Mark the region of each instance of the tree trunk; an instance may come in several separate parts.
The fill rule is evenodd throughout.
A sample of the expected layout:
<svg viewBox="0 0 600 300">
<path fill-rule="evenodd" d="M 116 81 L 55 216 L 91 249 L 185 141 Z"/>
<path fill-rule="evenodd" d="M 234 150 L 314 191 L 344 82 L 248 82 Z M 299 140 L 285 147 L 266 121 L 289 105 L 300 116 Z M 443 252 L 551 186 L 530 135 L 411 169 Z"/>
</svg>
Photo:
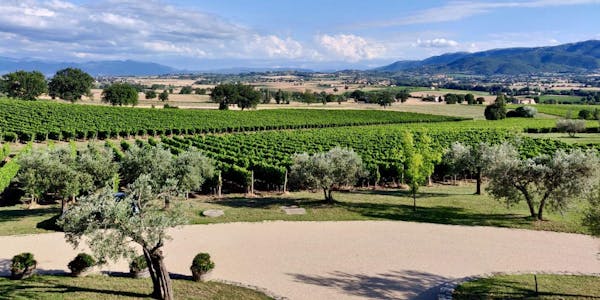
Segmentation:
<svg viewBox="0 0 600 300">
<path fill-rule="evenodd" d="M 170 200 L 170 196 L 166 195 L 168 196 L 165 196 L 165 201 L 164 205 L 165 203 L 164 208 L 165 210 L 169 210 L 170 209 L 170 205 L 171 201 Z"/>
<path fill-rule="evenodd" d="M 334 202 L 334 200 L 332 196 L 332 191 L 333 190 L 329 189 L 328 194 L 328 201 L 330 202 Z"/>
<path fill-rule="evenodd" d="M 433 185 L 432 180 L 431 174 L 429 177 L 428 175 L 428 186 L 432 186 Z"/>
<path fill-rule="evenodd" d="M 153 290 L 152 297 L 163 300 L 173 300 L 174 298 L 173 291 L 169 274 L 164 263 L 164 259 L 162 251 L 162 243 L 158 246 L 153 249 L 143 248 L 144 255 L 148 264 L 150 273 L 152 279 L 153 285 Z"/>
<path fill-rule="evenodd" d="M 416 212 L 416 192 L 411 193 L 413 194 L 413 211 Z"/>
<path fill-rule="evenodd" d="M 283 193 L 287 193 L 287 188 L 288 176 L 288 172 L 286 168 L 286 170 L 284 180 Z"/>
<path fill-rule="evenodd" d="M 482 169 L 479 167 L 478 166 L 476 177 L 477 175 L 476 182 L 476 195 L 481 195 L 481 191 L 482 175 Z"/>
<path fill-rule="evenodd" d="M 537 219 L 541 221 L 543 220 L 543 212 L 545 204 L 547 197 L 548 196 L 544 196 L 544 197 L 540 202 L 537 215 Z"/>
<path fill-rule="evenodd" d="M 536 217 L 536 214 L 532 199 L 531 198 L 528 193 L 525 193 L 525 196 L 526 200 L 530 213 L 531 217 L 534 218 Z"/>
<path fill-rule="evenodd" d="M 62 198 L 61 201 L 61 214 L 64 215 L 66 213 L 67 209 L 67 200 L 64 198 Z"/>
<path fill-rule="evenodd" d="M 329 201 L 329 199 L 327 193 L 327 189 L 324 188 L 323 190 L 324 194 L 325 201 Z"/>
</svg>

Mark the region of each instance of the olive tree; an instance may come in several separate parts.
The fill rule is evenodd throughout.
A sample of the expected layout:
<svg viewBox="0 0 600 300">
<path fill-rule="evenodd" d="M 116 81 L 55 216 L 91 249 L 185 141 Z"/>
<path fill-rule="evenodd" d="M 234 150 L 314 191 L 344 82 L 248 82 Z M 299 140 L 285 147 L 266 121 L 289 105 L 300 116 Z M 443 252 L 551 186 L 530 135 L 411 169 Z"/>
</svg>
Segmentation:
<svg viewBox="0 0 600 300">
<path fill-rule="evenodd" d="M 488 145 L 484 143 L 474 146 L 465 145 L 459 142 L 454 142 L 446 153 L 444 161 L 449 165 L 455 173 L 466 172 L 476 175 L 476 195 L 481 195 L 481 187 L 483 174 L 488 163 L 484 154 L 487 152 Z"/>
<path fill-rule="evenodd" d="M 563 119 L 556 121 L 556 127 L 559 132 L 567 132 L 571 137 L 575 137 L 576 133 L 582 132 L 585 131 L 586 125 L 586 124 L 585 120 Z"/>
<path fill-rule="evenodd" d="M 148 175 L 152 178 L 151 185 L 153 192 L 161 196 L 165 202 L 165 207 L 169 207 L 171 197 L 175 195 L 186 194 L 194 190 L 199 190 L 206 179 L 214 177 L 214 167 L 212 161 L 196 150 L 192 149 L 183 152 L 175 156 L 168 150 L 160 146 L 155 147 L 147 146 L 141 147 L 137 145 L 133 145 L 126 151 L 121 163 L 121 174 L 125 184 L 131 184 L 142 175 Z"/>
<path fill-rule="evenodd" d="M 290 169 L 290 181 L 301 187 L 311 189 L 323 189 L 325 201 L 333 202 L 332 190 L 348 186 L 354 186 L 360 177 L 366 176 L 365 168 L 360 156 L 352 150 L 336 147 L 325 153 L 317 153 L 310 155 L 306 153 L 300 154 L 295 154 L 292 159 L 293 163 Z"/>
<path fill-rule="evenodd" d="M 84 239 L 96 258 L 102 262 L 115 261 L 121 258 L 131 259 L 136 256 L 136 245 L 141 248 L 149 269 L 153 285 L 152 297 L 169 300 L 174 298 L 172 286 L 168 271 L 164 261 L 163 247 L 168 238 L 167 229 L 186 223 L 182 209 L 163 210 L 162 200 L 153 190 L 153 179 L 145 173 L 128 186 L 126 198 L 116 200 L 112 189 L 108 187 L 97 193 L 79 199 L 76 205 L 71 206 L 60 219 L 58 223 L 64 230 L 66 240 L 76 248 Z"/>
<path fill-rule="evenodd" d="M 596 176 L 597 182 L 593 189 L 591 189 L 588 195 L 589 207 L 585 213 L 584 221 L 584 225 L 589 226 L 592 235 L 600 237 L 600 182 Z"/>
<path fill-rule="evenodd" d="M 79 151 L 74 151 L 65 147 L 59 147 L 47 149 L 34 149 L 20 156 L 19 161 L 20 168 L 16 179 L 23 189 L 31 198 L 31 204 L 36 203 L 39 198 L 51 193 L 61 198 L 62 213 L 66 212 L 68 201 L 74 201 L 75 197 L 87 193 L 93 192 L 109 183 L 117 174 L 118 166 L 113 160 L 112 150 L 90 144 L 85 148 Z"/>
<path fill-rule="evenodd" d="M 564 211 L 572 198 L 582 196 L 588 190 L 597 171 L 599 163 L 598 155 L 592 151 L 585 152 L 578 149 L 568 152 L 559 149 L 552 155 L 543 155 L 532 158 L 521 158 L 514 146 L 506 143 L 505 144 L 489 147 L 485 155 L 490 163 L 488 173 L 490 180 L 487 190 L 496 199 L 505 200 L 508 205 L 517 203 L 523 200 L 527 203 L 531 217 L 543 220 L 544 209 L 548 205 L 555 210 Z"/>
</svg>

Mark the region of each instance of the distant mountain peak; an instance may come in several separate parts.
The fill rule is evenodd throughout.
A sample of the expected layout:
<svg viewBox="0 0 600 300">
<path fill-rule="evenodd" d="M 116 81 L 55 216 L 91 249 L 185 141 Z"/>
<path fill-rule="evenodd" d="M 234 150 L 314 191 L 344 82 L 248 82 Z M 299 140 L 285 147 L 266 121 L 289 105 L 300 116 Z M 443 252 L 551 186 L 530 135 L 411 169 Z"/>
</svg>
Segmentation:
<svg viewBox="0 0 600 300">
<path fill-rule="evenodd" d="M 486 75 L 499 74 L 509 75 L 516 74 L 551 73 L 582 73 L 600 70 L 600 40 L 590 40 L 581 42 L 553 46 L 526 48 L 513 48 L 495 49 L 472 53 L 465 52 L 449 53 L 432 57 L 419 61 L 400 61 L 375 69 L 377 71 L 391 72 L 412 71 L 419 71 L 435 73 L 460 73 Z"/>
<path fill-rule="evenodd" d="M 41 72 L 48 76 L 52 75 L 58 70 L 69 67 L 79 68 L 94 76 L 135 76 L 158 75 L 178 72 L 178 70 L 171 67 L 155 63 L 130 60 L 117 60 L 95 61 L 83 62 L 79 63 L 73 62 L 49 62 L 38 60 L 22 60 L 0 57 L 0 74 L 21 70 L 31 71 L 36 70 Z"/>
</svg>

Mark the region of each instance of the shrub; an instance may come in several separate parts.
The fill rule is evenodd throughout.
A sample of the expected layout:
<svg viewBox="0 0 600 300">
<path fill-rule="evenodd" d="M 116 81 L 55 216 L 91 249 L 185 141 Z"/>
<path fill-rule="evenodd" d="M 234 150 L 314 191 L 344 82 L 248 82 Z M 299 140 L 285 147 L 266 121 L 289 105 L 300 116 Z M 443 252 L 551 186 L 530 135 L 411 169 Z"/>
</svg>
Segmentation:
<svg viewBox="0 0 600 300">
<path fill-rule="evenodd" d="M 13 257 L 11 263 L 11 277 L 14 279 L 21 279 L 26 278 L 32 275 L 34 271 L 37 266 L 37 262 L 34 258 L 33 253 L 25 252 L 27 253 L 22 253 Z"/>
<path fill-rule="evenodd" d="M 202 280 L 202 276 L 214 268 L 215 264 L 210 258 L 210 255 L 207 253 L 198 253 L 194 258 L 190 269 L 192 272 L 194 280 L 198 281 Z"/>
<path fill-rule="evenodd" d="M 147 262 L 144 256 L 142 255 L 135 257 L 130 263 L 129 268 L 132 273 L 139 272 L 140 272 L 148 268 Z"/>
<path fill-rule="evenodd" d="M 506 118 L 507 114 L 505 106 L 503 104 L 495 103 L 490 105 L 486 106 L 484 114 L 486 119 L 489 120 L 498 120 Z"/>
<path fill-rule="evenodd" d="M 586 127 L 586 124 L 584 120 L 562 119 L 557 121 L 556 126 L 557 130 L 560 132 L 566 132 L 570 135 L 568 136 L 574 137 L 576 133 L 585 131 Z"/>
<path fill-rule="evenodd" d="M 578 115 L 579 119 L 584 119 L 582 120 L 590 119 L 592 116 L 592 112 L 586 109 L 583 109 L 579 111 Z"/>
<path fill-rule="evenodd" d="M 82 272 L 96 265 L 96 261 L 95 260 L 91 255 L 84 253 L 79 253 L 70 263 L 69 261 L 68 267 L 74 275 L 78 275 Z"/>
<path fill-rule="evenodd" d="M 519 107 L 514 111 L 518 113 L 520 117 L 531 118 L 532 118 L 537 114 L 537 110 L 535 107 L 527 106 L 521 106 L 523 107 Z"/>
</svg>

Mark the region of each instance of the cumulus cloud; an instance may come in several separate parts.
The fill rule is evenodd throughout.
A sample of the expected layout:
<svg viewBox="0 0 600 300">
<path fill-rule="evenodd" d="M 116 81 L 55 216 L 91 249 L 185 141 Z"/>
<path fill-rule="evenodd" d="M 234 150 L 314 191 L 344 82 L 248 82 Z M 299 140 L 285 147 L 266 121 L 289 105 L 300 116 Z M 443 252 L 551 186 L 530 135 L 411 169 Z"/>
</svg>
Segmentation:
<svg viewBox="0 0 600 300">
<path fill-rule="evenodd" d="M 289 37 L 283 39 L 275 35 L 261 35 L 244 26 L 226 20 L 218 16 L 193 9 L 173 6 L 158 0 L 137 1 L 131 0 L 100 0 L 87 4 L 58 0 L 2 0 L 0 4 L 0 34 L 7 37 L 0 46 L 0 55 L 9 55 L 17 52 L 30 57 L 49 59 L 68 59 L 72 58 L 101 59 L 128 58 L 154 60 L 159 56 L 183 56 L 197 58 L 222 58 L 275 57 L 296 58 L 303 54 L 302 44 Z"/>
<path fill-rule="evenodd" d="M 329 35 L 325 34 L 317 37 L 318 43 L 328 52 L 336 56 L 337 59 L 350 61 L 353 62 L 363 60 L 368 60 L 376 58 L 385 52 L 385 46 L 373 41 L 368 41 L 364 38 L 353 34 L 345 34 Z"/>
<path fill-rule="evenodd" d="M 459 46 L 459 43 L 453 40 L 451 40 L 443 38 L 434 38 L 436 39 L 424 40 L 418 39 L 416 43 L 416 46 L 420 47 L 431 48 L 450 48 Z"/>
<path fill-rule="evenodd" d="M 272 58 L 274 57 L 297 58 L 302 56 L 304 52 L 301 43 L 289 37 L 282 39 L 275 35 L 269 35 L 263 36 L 256 34 L 253 35 L 251 40 L 247 47 L 251 52 L 264 52 L 267 56 Z"/>
</svg>

